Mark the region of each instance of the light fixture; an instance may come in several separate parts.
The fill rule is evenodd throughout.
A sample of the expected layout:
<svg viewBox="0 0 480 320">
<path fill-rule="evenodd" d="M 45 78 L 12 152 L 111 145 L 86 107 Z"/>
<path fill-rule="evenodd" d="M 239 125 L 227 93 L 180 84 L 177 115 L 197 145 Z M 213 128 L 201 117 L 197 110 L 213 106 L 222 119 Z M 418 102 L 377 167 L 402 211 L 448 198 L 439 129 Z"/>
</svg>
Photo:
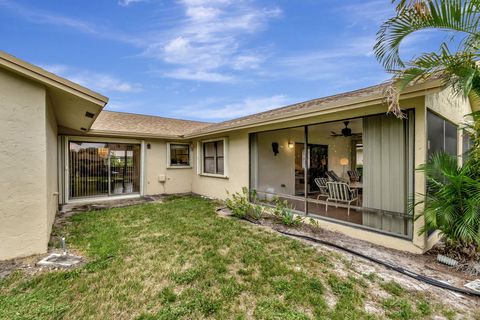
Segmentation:
<svg viewBox="0 0 480 320">
<path fill-rule="evenodd" d="M 344 157 L 340 159 L 340 163 L 343 167 L 343 171 L 342 176 L 343 179 L 347 179 L 346 169 L 346 165 L 347 166 L 349 162 L 348 158 Z"/>
<path fill-rule="evenodd" d="M 293 149 L 294 147 L 294 142 L 292 141 L 288 141 L 288 147 L 289 149 Z"/>
<path fill-rule="evenodd" d="M 272 145 L 272 150 L 274 154 L 275 157 L 279 152 L 279 144 L 277 142 L 273 142 Z"/>
<path fill-rule="evenodd" d="M 106 159 L 108 156 L 109 148 L 102 147 L 97 149 L 97 152 L 99 156 L 100 157 L 104 159 Z"/>
</svg>

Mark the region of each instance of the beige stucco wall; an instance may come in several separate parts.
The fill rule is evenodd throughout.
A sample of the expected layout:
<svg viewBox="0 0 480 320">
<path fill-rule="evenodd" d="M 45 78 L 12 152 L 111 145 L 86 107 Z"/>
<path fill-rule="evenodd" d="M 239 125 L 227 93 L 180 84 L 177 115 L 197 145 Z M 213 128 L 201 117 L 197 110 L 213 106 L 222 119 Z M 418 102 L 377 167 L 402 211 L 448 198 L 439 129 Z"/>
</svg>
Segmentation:
<svg viewBox="0 0 480 320">
<path fill-rule="evenodd" d="M 430 109 L 450 121 L 458 125 L 462 123 L 466 120 L 465 116 L 472 112 L 468 99 L 460 95 L 456 95 L 453 91 L 451 87 L 447 87 L 442 90 L 438 92 L 426 95 L 425 98 L 425 104 L 426 108 Z"/>
<path fill-rule="evenodd" d="M 58 143 L 57 138 L 57 123 L 53 107 L 50 100 L 47 95 L 46 104 L 46 133 L 45 137 L 46 141 L 46 155 L 45 153 L 46 161 L 46 201 L 47 209 L 46 207 L 47 219 L 47 229 L 46 240 L 48 243 L 51 230 L 58 208 L 58 166 L 57 164 L 58 160 L 57 147 Z"/>
<path fill-rule="evenodd" d="M 249 145 L 248 133 L 244 132 L 237 133 L 215 136 L 218 138 L 228 137 L 227 150 L 227 154 L 228 178 L 209 177 L 197 174 L 197 169 L 198 161 L 197 156 L 196 143 L 194 143 L 194 163 L 192 183 L 192 192 L 213 198 L 224 199 L 227 197 L 226 190 L 233 192 L 240 191 L 242 187 L 247 186 L 248 188 L 249 180 Z M 208 139 L 215 138 L 213 137 L 208 137 Z"/>
<path fill-rule="evenodd" d="M 47 159 L 46 154 L 47 147 L 46 140 L 46 90 L 42 87 L 4 71 L 0 70 L 0 108 L 2 112 L 0 119 L 0 147 L 2 151 L 0 157 L 0 260 L 37 253 L 45 252 L 47 248 L 46 187 L 46 163 Z"/>
<path fill-rule="evenodd" d="M 192 168 L 167 168 L 167 141 L 161 140 L 146 140 L 145 145 L 150 144 L 150 149 L 145 149 L 145 164 L 144 173 L 145 177 L 144 188 L 144 193 L 147 195 L 164 194 L 187 193 L 192 192 Z M 160 183 L 159 179 L 159 175 L 165 175 L 165 181 Z M 194 150 L 190 150 L 192 154 Z"/>
</svg>

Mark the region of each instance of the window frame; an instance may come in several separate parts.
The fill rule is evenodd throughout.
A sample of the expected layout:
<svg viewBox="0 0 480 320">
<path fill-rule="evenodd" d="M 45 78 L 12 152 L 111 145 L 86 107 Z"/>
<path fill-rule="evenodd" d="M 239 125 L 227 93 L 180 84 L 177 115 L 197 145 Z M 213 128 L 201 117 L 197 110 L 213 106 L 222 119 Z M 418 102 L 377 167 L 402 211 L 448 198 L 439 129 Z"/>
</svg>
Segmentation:
<svg viewBox="0 0 480 320">
<path fill-rule="evenodd" d="M 220 178 L 228 178 L 228 140 L 225 136 L 221 138 L 217 138 L 199 141 L 197 144 L 197 174 L 201 176 L 213 177 Z M 209 173 L 205 172 L 205 144 L 214 142 L 223 142 L 223 158 L 223 173 Z M 219 157 L 216 156 L 218 152 L 216 147 L 215 149 L 215 156 L 213 157 L 215 165 L 215 172 L 218 172 L 217 161 Z"/>
<path fill-rule="evenodd" d="M 456 123 L 452 121 L 440 114 L 429 108 L 428 108 L 425 116 L 426 134 L 426 155 L 427 161 L 432 153 L 430 152 L 431 146 L 431 142 L 429 138 L 429 129 L 430 125 L 428 121 L 429 115 L 430 114 L 435 117 L 442 121 L 442 130 L 441 134 L 442 142 L 442 147 L 440 151 L 450 154 L 447 150 L 447 142 L 446 144 L 447 137 L 447 133 L 446 124 L 451 125 L 451 128 L 455 128 L 456 132 L 456 136 L 455 140 L 456 144 L 454 153 L 450 155 L 457 157 L 457 158 L 461 156 L 461 153 L 459 152 L 459 148 L 462 143 L 461 130 L 460 126 Z"/>
<path fill-rule="evenodd" d="M 170 169 L 185 169 L 192 168 L 192 149 L 190 143 L 180 142 L 167 142 L 167 168 Z M 188 148 L 188 165 L 176 165 L 171 163 L 171 146 L 173 145 L 180 145 L 187 146 Z"/>
</svg>

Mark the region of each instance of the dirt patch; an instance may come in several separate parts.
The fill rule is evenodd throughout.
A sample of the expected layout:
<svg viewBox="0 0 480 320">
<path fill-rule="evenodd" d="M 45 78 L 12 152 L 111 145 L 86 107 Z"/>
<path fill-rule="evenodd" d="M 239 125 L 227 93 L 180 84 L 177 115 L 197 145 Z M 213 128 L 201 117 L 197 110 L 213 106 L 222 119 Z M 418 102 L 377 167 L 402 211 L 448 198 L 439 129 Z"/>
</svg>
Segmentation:
<svg viewBox="0 0 480 320">
<path fill-rule="evenodd" d="M 345 247 L 363 254 L 404 268 L 425 276 L 442 281 L 454 286 L 465 289 L 464 284 L 476 278 L 436 262 L 436 254 L 414 254 L 384 247 L 350 237 L 346 235 L 305 224 L 292 228 L 287 227 L 271 217 L 254 222 L 259 228 L 282 231 L 307 236 L 326 241 Z M 442 301 L 454 308 L 470 312 L 479 309 L 480 298 L 461 294 L 427 284 L 370 261 L 335 248 L 320 244 L 293 237 L 298 240 L 322 250 L 327 250 L 339 255 L 348 261 L 349 267 L 341 266 L 335 266 L 340 275 L 351 269 L 361 274 L 374 274 L 385 281 L 395 281 L 407 289 L 421 292 L 435 297 L 438 301 Z M 229 216 L 228 210 L 226 209 L 219 213 L 223 216 Z"/>
<path fill-rule="evenodd" d="M 83 212 L 131 206 L 151 202 L 163 202 L 166 196 L 160 195 L 155 195 L 153 196 L 147 196 L 136 198 L 94 202 L 85 204 L 74 204 L 66 205 L 56 216 L 54 224 L 54 228 L 60 229 L 65 225 L 69 223 L 68 218 L 73 215 Z M 47 253 L 43 254 L 3 261 L 0 261 L 0 279 L 9 275 L 17 270 L 21 270 L 29 274 L 34 274 L 45 271 L 59 269 L 55 268 L 36 265 L 41 259 L 53 253 L 62 253 L 57 249 L 50 247 Z M 50 243 L 59 243 L 59 238 L 52 233 L 50 239 Z M 70 250 L 69 253 L 76 254 Z"/>
</svg>

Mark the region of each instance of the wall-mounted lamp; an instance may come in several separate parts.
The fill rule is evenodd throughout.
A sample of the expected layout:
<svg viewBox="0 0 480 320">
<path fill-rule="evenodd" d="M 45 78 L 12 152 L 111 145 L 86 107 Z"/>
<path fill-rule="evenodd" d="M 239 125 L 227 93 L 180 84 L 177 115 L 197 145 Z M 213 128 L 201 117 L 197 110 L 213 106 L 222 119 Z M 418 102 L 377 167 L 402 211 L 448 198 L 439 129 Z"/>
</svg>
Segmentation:
<svg viewBox="0 0 480 320">
<path fill-rule="evenodd" d="M 273 142 L 272 145 L 272 150 L 274 154 L 275 157 L 279 152 L 279 144 L 277 142 Z"/>
<path fill-rule="evenodd" d="M 288 141 L 288 147 L 289 149 L 293 149 L 294 147 L 295 146 L 293 141 Z"/>
</svg>

